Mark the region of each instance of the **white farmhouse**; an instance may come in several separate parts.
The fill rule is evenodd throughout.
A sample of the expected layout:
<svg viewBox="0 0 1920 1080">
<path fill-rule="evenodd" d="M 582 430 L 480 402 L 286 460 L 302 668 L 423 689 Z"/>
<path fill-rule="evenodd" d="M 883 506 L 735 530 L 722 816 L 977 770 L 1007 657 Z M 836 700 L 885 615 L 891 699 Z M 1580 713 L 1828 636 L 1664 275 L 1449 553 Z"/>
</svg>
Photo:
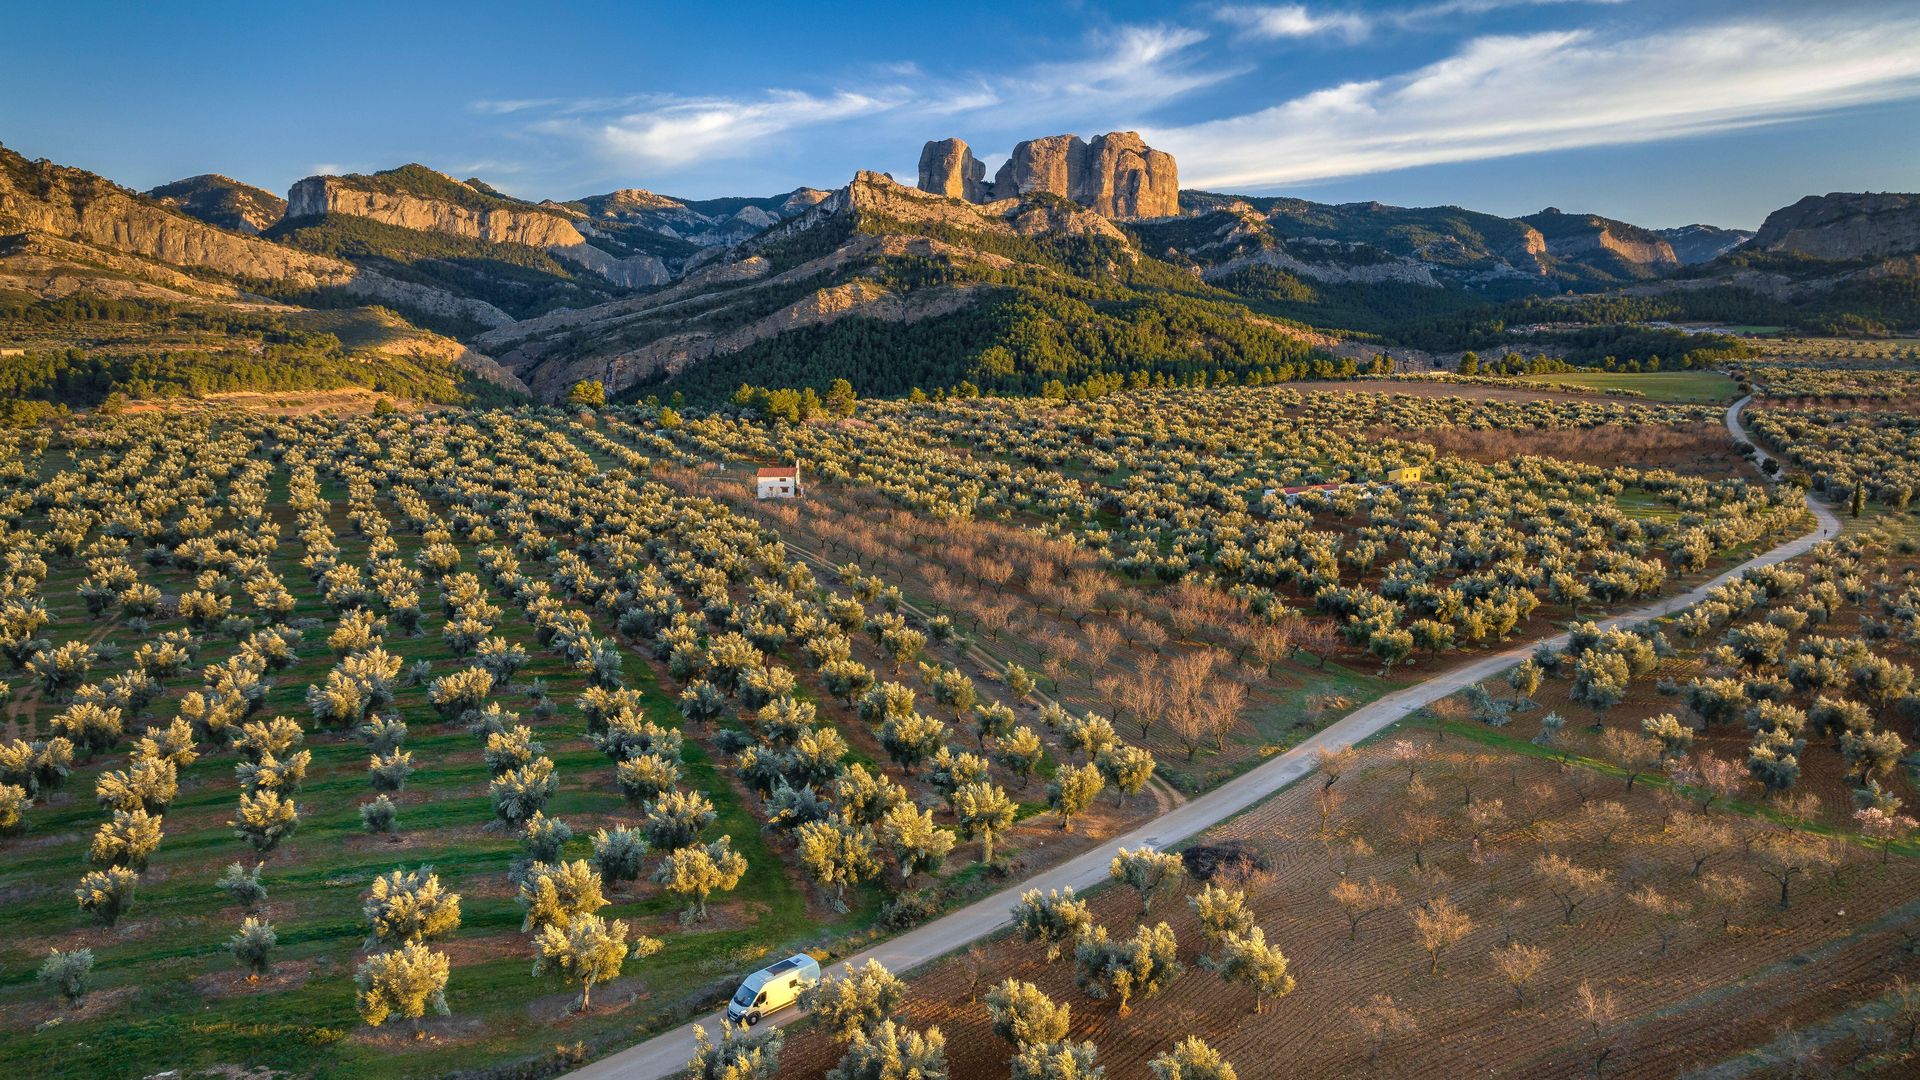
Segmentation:
<svg viewBox="0 0 1920 1080">
<path fill-rule="evenodd" d="M 802 491 L 800 482 L 798 465 L 785 467 L 766 467 L 758 469 L 756 475 L 757 497 L 762 500 L 776 498 L 796 498 Z"/>
</svg>

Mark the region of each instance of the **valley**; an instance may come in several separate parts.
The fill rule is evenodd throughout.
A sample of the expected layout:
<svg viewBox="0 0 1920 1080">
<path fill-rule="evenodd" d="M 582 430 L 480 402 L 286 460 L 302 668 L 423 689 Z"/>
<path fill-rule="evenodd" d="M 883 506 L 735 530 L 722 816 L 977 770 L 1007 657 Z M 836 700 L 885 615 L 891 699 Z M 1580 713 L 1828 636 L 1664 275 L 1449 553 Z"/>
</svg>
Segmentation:
<svg viewBox="0 0 1920 1080">
<path fill-rule="evenodd" d="M 1105 4 L 856 16 L 760 8 L 382 10 L 377 21 L 312 12 L 115 11 L 77 56 L 55 10 L 14 17 L 35 99 L 0 154 L 0 1074 L 137 1080 L 1254 1080 L 1284 1076 L 1893 1080 L 1920 1068 L 1920 196 L 1889 191 L 1920 33 L 1898 12 L 1745 10 L 1716 22 L 1682 5 L 1364 3 L 1125 10 Z"/>
</svg>

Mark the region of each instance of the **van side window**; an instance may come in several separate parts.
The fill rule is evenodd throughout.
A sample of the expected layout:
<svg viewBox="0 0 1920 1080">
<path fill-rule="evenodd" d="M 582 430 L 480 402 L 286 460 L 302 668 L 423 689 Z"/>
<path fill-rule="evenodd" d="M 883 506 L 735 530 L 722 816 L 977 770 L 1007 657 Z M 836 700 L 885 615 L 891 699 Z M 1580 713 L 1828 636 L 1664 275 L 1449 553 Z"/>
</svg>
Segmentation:
<svg viewBox="0 0 1920 1080">
<path fill-rule="evenodd" d="M 758 996 L 755 1002 L 756 1005 L 761 1005 L 765 1004 L 767 997 L 765 992 L 761 992 Z"/>
</svg>

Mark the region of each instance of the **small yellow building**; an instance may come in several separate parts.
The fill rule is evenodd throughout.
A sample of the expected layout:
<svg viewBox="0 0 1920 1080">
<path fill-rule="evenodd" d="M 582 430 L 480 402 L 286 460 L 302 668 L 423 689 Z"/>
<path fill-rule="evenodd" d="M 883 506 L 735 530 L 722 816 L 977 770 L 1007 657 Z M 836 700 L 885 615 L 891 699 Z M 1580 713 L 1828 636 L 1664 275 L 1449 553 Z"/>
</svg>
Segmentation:
<svg viewBox="0 0 1920 1080">
<path fill-rule="evenodd" d="M 1386 474 L 1386 482 L 1398 484 L 1412 484 L 1422 482 L 1423 473 L 1421 466 L 1405 466 L 1389 469 Z"/>
</svg>

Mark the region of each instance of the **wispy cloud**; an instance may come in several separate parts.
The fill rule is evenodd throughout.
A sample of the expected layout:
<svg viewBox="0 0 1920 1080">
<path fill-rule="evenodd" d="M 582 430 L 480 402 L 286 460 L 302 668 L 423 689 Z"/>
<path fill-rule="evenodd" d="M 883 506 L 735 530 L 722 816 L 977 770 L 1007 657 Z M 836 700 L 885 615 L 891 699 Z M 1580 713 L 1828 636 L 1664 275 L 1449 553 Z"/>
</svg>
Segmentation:
<svg viewBox="0 0 1920 1080">
<path fill-rule="evenodd" d="M 1920 97 L 1920 17 L 1794 21 L 1750 21 L 1697 25 L 1658 34 L 1611 37 L 1589 30 L 1475 38 L 1444 60 L 1397 76 L 1336 85 L 1243 115 L 1146 132 L 1148 139 L 1179 157 L 1184 180 L 1197 186 L 1242 191 L 1426 165 L 1576 148 L 1644 142 L 1777 123 L 1851 106 Z"/>
<path fill-rule="evenodd" d="M 645 167 L 669 168 L 695 161 L 745 156 L 756 152 L 757 141 L 793 129 L 841 121 L 894 109 L 900 101 L 871 93 L 841 91 L 822 96 L 797 91 L 773 90 L 754 100 L 718 98 L 673 101 L 645 111 L 628 113 L 585 127 L 604 148 L 622 160 Z M 576 121 L 562 121 L 561 131 L 571 130 Z"/>
<path fill-rule="evenodd" d="M 1510 8 L 1585 5 L 1614 5 L 1625 0 L 1438 0 L 1438 2 L 1379 12 L 1367 12 L 1356 9 L 1315 8 L 1299 3 L 1276 5 L 1225 5 L 1214 9 L 1215 17 L 1239 28 L 1245 37 L 1261 40 L 1336 38 L 1352 44 L 1365 40 L 1379 28 L 1415 28 L 1452 18 L 1476 16 Z"/>
<path fill-rule="evenodd" d="M 572 141 L 591 148 L 623 168 L 667 172 L 697 164 L 763 154 L 784 135 L 804 129 L 859 122 L 869 125 L 885 122 L 923 134 L 931 120 L 972 115 L 989 116 L 994 127 L 1072 123 L 1077 118 L 1118 114 L 1136 117 L 1161 104 L 1240 73 L 1243 68 L 1205 61 L 1200 49 L 1208 34 L 1195 28 L 1145 24 L 1091 32 L 1072 57 L 1032 64 L 1009 71 L 931 74 L 912 63 L 876 65 L 863 77 L 849 78 L 847 87 L 823 93 L 773 88 L 756 94 L 698 97 L 652 94 L 586 99 L 535 98 L 474 101 L 468 107 L 475 113 L 507 119 L 525 132 Z"/>
<path fill-rule="evenodd" d="M 1005 88 L 993 119 L 1000 123 L 1059 123 L 1065 118 L 1099 115 L 1134 118 L 1197 90 L 1237 76 L 1246 69 L 1204 55 L 1199 47 L 1208 39 L 1206 33 L 1188 26 L 1131 26 L 1090 35 L 1080 57 L 1065 61 L 1041 63 L 994 78 L 993 84 Z"/>
<path fill-rule="evenodd" d="M 1301 3 L 1275 6 L 1252 6 L 1232 5 L 1219 8 L 1215 13 L 1218 18 L 1240 28 L 1252 37 L 1262 39 L 1301 39 L 1334 36 L 1353 42 L 1363 39 L 1371 32 L 1373 22 L 1367 15 L 1351 11 L 1314 12 Z"/>
</svg>

